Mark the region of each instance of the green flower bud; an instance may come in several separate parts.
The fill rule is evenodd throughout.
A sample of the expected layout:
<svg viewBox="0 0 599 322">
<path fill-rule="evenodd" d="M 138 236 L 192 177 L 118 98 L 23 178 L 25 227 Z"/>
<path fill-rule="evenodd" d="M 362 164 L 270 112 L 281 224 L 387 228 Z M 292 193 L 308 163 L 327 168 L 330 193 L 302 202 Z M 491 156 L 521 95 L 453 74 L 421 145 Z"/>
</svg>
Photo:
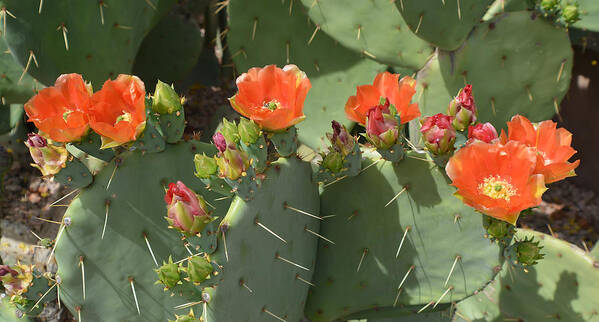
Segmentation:
<svg viewBox="0 0 599 322">
<path fill-rule="evenodd" d="M 540 251 L 543 247 L 539 246 L 539 242 L 534 242 L 532 237 L 530 240 L 528 239 L 521 241 L 516 242 L 514 246 L 515 246 L 518 261 L 524 265 L 531 266 L 536 264 L 538 260 L 542 259 L 545 255 L 540 253 Z"/>
<path fill-rule="evenodd" d="M 177 264 L 173 263 L 172 257 L 169 256 L 168 262 L 163 262 L 163 265 L 157 269 L 155 269 L 159 279 L 156 284 L 160 283 L 164 285 L 167 289 L 173 287 L 179 283 L 181 278 L 180 277 L 179 268 Z"/>
<path fill-rule="evenodd" d="M 575 4 L 568 4 L 562 8 L 562 17 L 565 23 L 569 25 L 574 23 L 580 20 L 580 14 L 578 6 Z"/>
<path fill-rule="evenodd" d="M 176 315 L 176 320 L 169 320 L 169 322 L 200 322 L 201 320 L 195 317 L 193 310 L 192 308 L 189 313 L 190 314 L 184 315 Z"/>
<path fill-rule="evenodd" d="M 541 8 L 545 10 L 546 11 L 553 11 L 557 9 L 559 4 L 559 0 L 542 0 L 541 3 Z"/>
<path fill-rule="evenodd" d="M 175 91 L 174 88 L 159 80 L 158 81 L 154 94 L 152 104 L 152 111 L 162 114 L 171 114 L 182 109 L 181 100 L 178 95 Z"/>
<path fill-rule="evenodd" d="M 219 168 L 220 176 L 231 180 L 235 180 L 239 178 L 249 167 L 249 158 L 247 153 L 228 147 L 222 152 L 220 157 L 217 158 L 217 164 Z"/>
<path fill-rule="evenodd" d="M 486 230 L 488 234 L 492 239 L 496 239 L 500 240 L 506 238 L 510 238 L 510 235 L 513 234 L 513 230 L 514 230 L 512 225 L 504 221 L 499 220 L 489 216 L 484 215 L 483 225 Z"/>
<path fill-rule="evenodd" d="M 221 127 L 219 131 L 225 138 L 227 143 L 231 144 L 235 144 L 239 143 L 240 137 L 237 126 L 234 122 L 230 122 L 223 118 L 223 122 Z"/>
<path fill-rule="evenodd" d="M 188 259 L 187 266 L 184 270 L 189 278 L 189 280 L 195 284 L 199 284 L 210 278 L 210 275 L 213 271 L 213 266 L 207 258 L 198 256 L 193 256 Z"/>
<path fill-rule="evenodd" d="M 244 144 L 249 145 L 255 143 L 258 139 L 261 134 L 261 131 L 258 125 L 254 121 L 241 117 L 238 126 L 238 130 L 241 140 Z"/>
<path fill-rule="evenodd" d="M 213 175 L 217 173 L 217 165 L 216 161 L 213 157 L 209 157 L 204 154 L 196 154 L 194 157 L 194 162 L 196 171 L 195 174 L 198 178 L 208 178 Z"/>
<path fill-rule="evenodd" d="M 341 171 L 343 164 L 344 158 L 342 154 L 341 153 L 336 151 L 332 151 L 324 156 L 322 163 L 323 167 L 329 170 L 334 173 Z"/>
</svg>

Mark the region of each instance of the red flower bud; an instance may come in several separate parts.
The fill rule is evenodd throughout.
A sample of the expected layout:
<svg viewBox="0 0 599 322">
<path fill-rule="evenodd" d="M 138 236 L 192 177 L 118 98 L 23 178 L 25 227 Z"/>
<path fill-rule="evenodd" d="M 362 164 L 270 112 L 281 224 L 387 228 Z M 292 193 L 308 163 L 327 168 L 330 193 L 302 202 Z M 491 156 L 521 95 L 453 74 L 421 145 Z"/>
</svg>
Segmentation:
<svg viewBox="0 0 599 322">
<path fill-rule="evenodd" d="M 223 134 L 219 132 L 216 132 L 212 138 L 215 145 L 219 151 L 219 152 L 223 153 L 226 149 L 227 147 L 227 143 L 225 138 Z"/>
<path fill-rule="evenodd" d="M 456 137 L 456 132 L 452 125 L 452 117 L 441 113 L 440 113 L 433 116 L 425 118 L 422 122 L 421 132 L 423 136 L 425 145 L 430 152 L 434 154 L 444 154 L 450 152 L 455 147 L 453 147 Z"/>
<path fill-rule="evenodd" d="M 396 143 L 399 133 L 399 125 L 397 120 L 391 113 L 389 107 L 390 103 L 387 98 L 384 105 L 377 105 L 368 110 L 366 118 L 366 138 L 376 147 L 382 149 L 388 149 Z"/>
<path fill-rule="evenodd" d="M 448 114 L 454 117 L 453 124 L 456 130 L 462 131 L 466 129 L 469 125 L 475 123 L 477 119 L 477 110 L 472 93 L 472 85 L 469 84 L 459 91 L 457 96 L 450 102 L 448 109 Z"/>
<path fill-rule="evenodd" d="M 210 215 L 206 210 L 206 204 L 202 196 L 197 195 L 180 181 L 176 183 L 170 183 L 164 199 L 167 204 L 167 215 L 166 219 L 172 227 L 187 235 L 194 235 L 200 233 L 204 228 L 212 219 Z"/>
<path fill-rule="evenodd" d="M 496 130 L 492 124 L 487 122 L 488 123 L 480 123 L 474 126 L 469 126 L 468 131 L 468 136 L 469 140 L 479 140 L 487 143 L 491 143 L 495 140 L 499 138 Z"/>
</svg>

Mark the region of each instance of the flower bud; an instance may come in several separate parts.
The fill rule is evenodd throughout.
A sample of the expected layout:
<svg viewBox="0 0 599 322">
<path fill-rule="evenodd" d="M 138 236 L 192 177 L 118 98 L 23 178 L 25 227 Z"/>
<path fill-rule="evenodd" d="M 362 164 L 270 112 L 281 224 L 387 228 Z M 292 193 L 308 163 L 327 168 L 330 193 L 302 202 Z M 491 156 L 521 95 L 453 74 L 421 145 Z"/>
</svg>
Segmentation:
<svg viewBox="0 0 599 322">
<path fill-rule="evenodd" d="M 334 173 L 335 173 L 339 172 L 342 168 L 344 159 L 341 153 L 336 151 L 332 151 L 325 155 L 322 162 L 323 167 L 329 170 Z"/>
<path fill-rule="evenodd" d="M 187 266 L 185 269 L 185 271 L 188 276 L 190 281 L 195 284 L 199 284 L 210 278 L 210 275 L 213 271 L 213 267 L 209 260 L 203 257 L 197 256 L 193 256 L 188 259 Z"/>
<path fill-rule="evenodd" d="M 468 140 L 479 140 L 488 143 L 490 143 L 495 140 L 499 138 L 496 130 L 492 124 L 487 122 L 488 123 L 480 123 L 473 126 L 469 126 L 468 131 Z"/>
<path fill-rule="evenodd" d="M 173 228 L 188 236 L 195 235 L 201 232 L 207 224 L 213 220 L 206 208 L 206 203 L 201 195 L 197 195 L 180 181 L 176 183 L 170 183 L 165 196 L 165 201 L 167 205 L 167 215 L 166 219 Z"/>
<path fill-rule="evenodd" d="M 216 132 L 212 138 L 214 143 L 217 148 L 221 153 L 225 151 L 227 147 L 227 143 L 226 140 L 224 136 L 221 132 Z"/>
<path fill-rule="evenodd" d="M 200 178 L 208 178 L 212 175 L 216 174 L 217 170 L 217 166 L 216 161 L 213 157 L 209 157 L 204 154 L 196 154 L 194 157 L 194 162 L 196 171 L 195 175 Z"/>
<path fill-rule="evenodd" d="M 25 141 L 25 145 L 29 148 L 30 154 L 34 162 L 32 166 L 39 169 L 42 173 L 43 176 L 50 176 L 58 173 L 61 169 L 65 167 L 68 155 L 66 148 L 62 146 L 49 145 L 46 140 L 46 139 L 39 135 L 34 133 L 30 133 L 27 140 Z"/>
<path fill-rule="evenodd" d="M 152 111 L 157 113 L 164 114 L 171 114 L 182 109 L 181 99 L 179 97 L 174 88 L 159 80 L 158 81 L 155 90 L 152 102 Z"/>
<path fill-rule="evenodd" d="M 543 258 L 545 254 L 541 254 L 540 251 L 543 247 L 539 246 L 539 242 L 534 242 L 532 238 L 516 242 L 514 246 L 517 254 L 517 258 L 518 262 L 524 265 L 529 266 L 536 265 L 537 261 Z"/>
<path fill-rule="evenodd" d="M 241 117 L 238 126 L 238 130 L 241 140 L 245 145 L 249 145 L 255 143 L 258 139 L 261 134 L 260 128 L 254 121 Z"/>
<path fill-rule="evenodd" d="M 541 3 L 541 8 L 546 11 L 553 11 L 557 9 L 560 1 L 558 0 L 542 0 Z"/>
<path fill-rule="evenodd" d="M 159 279 L 155 284 L 162 283 L 167 289 L 173 287 L 177 285 L 180 281 L 180 277 L 179 268 L 177 264 L 173 263 L 172 257 L 169 256 L 168 262 L 163 262 L 163 265 L 157 269 L 155 269 Z"/>
<path fill-rule="evenodd" d="M 366 125 L 366 137 L 377 149 L 388 149 L 395 144 L 399 135 L 399 123 L 396 117 L 391 114 L 389 107 L 389 99 L 382 105 L 378 105 L 372 108 L 367 112 Z"/>
<path fill-rule="evenodd" d="M 184 315 L 176 315 L 176 320 L 169 320 L 169 322 L 201 322 L 201 320 L 195 317 L 193 310 L 192 308 L 189 313 L 190 314 Z"/>
<path fill-rule="evenodd" d="M 226 141 L 230 144 L 235 144 L 239 143 L 240 137 L 237 126 L 234 122 L 230 122 L 224 118 L 223 119 L 222 125 L 219 131 L 224 137 Z"/>
<path fill-rule="evenodd" d="M 348 154 L 352 152 L 356 143 L 355 138 L 350 135 L 345 126 L 341 125 L 341 124 L 334 120 L 332 122 L 333 133 L 326 133 L 327 137 L 330 141 L 334 150 L 341 153 L 343 157 L 347 156 Z"/>
<path fill-rule="evenodd" d="M 231 180 L 235 180 L 239 178 L 249 167 L 249 158 L 247 153 L 243 151 L 238 150 L 232 146 L 228 146 L 220 155 L 216 160 L 220 172 L 220 176 Z"/>
<path fill-rule="evenodd" d="M 477 111 L 476 107 L 472 93 L 472 85 L 468 84 L 458 92 L 458 94 L 450 103 L 448 109 L 448 114 L 453 117 L 453 125 L 457 131 L 461 131 L 465 130 L 470 124 L 475 124 L 477 117 Z"/>
<path fill-rule="evenodd" d="M 33 280 L 33 273 L 32 275 L 33 265 L 24 265 L 19 263 L 11 267 L 4 265 L 0 265 L 0 280 L 3 285 L 5 290 L 5 294 L 10 297 L 13 296 L 18 296 L 26 293 Z"/>
<path fill-rule="evenodd" d="M 452 117 L 441 113 L 440 113 L 433 116 L 425 118 L 422 122 L 421 133 L 422 133 L 425 145 L 430 152 L 436 155 L 446 154 L 450 152 L 454 149 L 454 145 L 456 138 L 456 132 L 452 125 Z"/>
<path fill-rule="evenodd" d="M 563 7 L 562 10 L 561 14 L 564 21 L 567 25 L 569 25 L 575 23 L 580 20 L 580 12 L 577 4 L 568 4 Z"/>
</svg>

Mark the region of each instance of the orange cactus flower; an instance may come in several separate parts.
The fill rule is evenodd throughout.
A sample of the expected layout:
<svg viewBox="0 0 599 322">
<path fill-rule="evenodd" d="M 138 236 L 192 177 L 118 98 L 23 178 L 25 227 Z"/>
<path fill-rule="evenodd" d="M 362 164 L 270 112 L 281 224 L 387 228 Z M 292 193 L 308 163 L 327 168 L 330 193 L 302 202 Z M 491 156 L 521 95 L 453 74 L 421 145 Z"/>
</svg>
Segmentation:
<svg viewBox="0 0 599 322">
<path fill-rule="evenodd" d="M 481 212 L 514 225 L 521 211 L 540 204 L 542 195 L 546 190 L 543 175 L 535 174 L 536 156 L 534 149 L 515 141 L 509 141 L 505 145 L 498 142 L 490 143 L 476 140 L 457 151 L 449 161 L 446 167 L 447 175 L 453 180 L 452 185 L 458 189 L 455 195 L 465 203 Z"/>
<path fill-rule="evenodd" d="M 378 74 L 375 78 L 373 85 L 362 85 L 357 87 L 357 92 L 356 96 L 351 96 L 346 103 L 345 108 L 346 116 L 351 120 L 359 123 L 365 126 L 367 112 L 372 108 L 380 104 L 381 97 L 389 100 L 390 104 L 395 106 L 401 119 L 401 124 L 404 124 L 420 116 L 421 114 L 417 103 L 411 103 L 412 96 L 415 94 L 415 80 L 407 76 L 399 79 L 400 75 L 387 72 L 383 72 Z"/>
<path fill-rule="evenodd" d="M 518 141 L 536 149 L 537 153 L 537 163 L 535 172 L 544 175 L 546 183 L 552 183 L 568 177 L 576 175 L 574 170 L 578 167 L 580 160 L 571 163 L 567 161 L 577 152 L 571 146 L 572 134 L 564 128 L 557 128 L 557 124 L 549 120 L 534 124 L 524 116 L 515 115 L 508 124 L 508 131 L 507 140 Z M 502 135 L 502 142 L 506 141 L 505 132 Z"/>
<path fill-rule="evenodd" d="M 303 105 L 311 84 L 305 73 L 294 65 L 286 65 L 281 69 L 272 64 L 261 68 L 252 68 L 237 78 L 236 82 L 238 89 L 238 93 L 229 99 L 231 106 L 242 115 L 256 122 L 261 128 L 271 131 L 279 131 L 284 130 L 304 120 Z"/>
<path fill-rule="evenodd" d="M 89 111 L 90 125 L 93 130 L 102 136 L 102 148 L 108 148 L 118 146 L 136 139 L 140 133 L 144 130 L 146 122 L 145 103 L 145 89 L 144 84 L 138 77 L 129 75 L 120 75 L 114 80 L 107 80 L 100 91 L 96 92 L 92 97 L 92 105 Z"/>
<path fill-rule="evenodd" d="M 30 122 L 33 122 L 38 129 L 46 136 L 57 142 L 69 142 L 78 140 L 86 133 L 89 127 L 88 122 L 87 112 L 90 107 L 92 91 L 91 86 L 86 84 L 80 74 L 64 74 L 57 78 L 54 86 L 43 89 L 26 103 L 24 108 Z"/>
</svg>

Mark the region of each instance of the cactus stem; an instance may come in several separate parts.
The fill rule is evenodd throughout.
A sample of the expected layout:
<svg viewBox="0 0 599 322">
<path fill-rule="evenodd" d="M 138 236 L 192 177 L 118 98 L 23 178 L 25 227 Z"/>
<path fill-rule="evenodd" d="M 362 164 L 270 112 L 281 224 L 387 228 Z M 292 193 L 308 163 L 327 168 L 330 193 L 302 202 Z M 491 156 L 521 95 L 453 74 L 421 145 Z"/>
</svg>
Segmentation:
<svg viewBox="0 0 599 322">
<path fill-rule="evenodd" d="M 39 304 L 42 300 L 53 288 L 57 286 L 57 283 L 55 282 L 38 300 L 29 311 L 30 312 L 34 310 Z"/>
<path fill-rule="evenodd" d="M 393 307 L 396 307 L 399 297 L 402 291 L 402 289 L 399 289 L 395 298 L 394 302 Z"/>
<path fill-rule="evenodd" d="M 447 286 L 447 284 L 454 270 L 457 263 L 461 258 L 460 254 L 455 257 L 455 259 L 448 275 L 444 284 L 444 286 Z"/>
<path fill-rule="evenodd" d="M 200 301 L 196 302 L 190 302 L 186 303 L 173 307 L 174 311 L 175 310 L 185 309 L 199 304 L 205 303 L 206 302 Z"/>
<path fill-rule="evenodd" d="M 408 232 L 411 228 L 412 227 L 408 225 L 405 230 L 402 238 L 397 251 L 396 254 L 396 258 L 398 258 L 399 254 L 403 244 Z"/>
<path fill-rule="evenodd" d="M 105 230 L 107 225 L 109 209 L 110 204 L 110 200 L 108 198 L 105 202 L 105 206 L 106 210 L 105 213 L 105 218 L 103 227 L 101 236 L 101 240 L 103 240 L 105 234 Z"/>
<path fill-rule="evenodd" d="M 256 30 L 258 22 L 258 18 L 256 17 L 255 16 L 253 24 L 251 40 L 254 40 L 255 38 Z"/>
<path fill-rule="evenodd" d="M 50 254 L 49 255 L 47 260 L 47 264 L 49 263 L 52 258 L 52 257 L 54 253 L 59 240 L 62 235 L 62 233 L 64 230 L 65 226 L 63 225 L 61 225 L 57 234 L 57 236 L 53 247 Z"/>
<path fill-rule="evenodd" d="M 436 307 L 440 302 L 446 295 L 447 293 L 453 289 L 453 286 L 450 286 L 439 298 L 435 303 L 433 307 L 433 308 L 437 308 Z"/>
<path fill-rule="evenodd" d="M 286 43 L 286 63 L 289 64 L 290 62 L 290 43 L 288 40 Z"/>
<path fill-rule="evenodd" d="M 17 84 L 21 84 L 20 83 L 30 67 L 31 61 L 35 61 L 34 62 L 38 68 L 39 66 L 32 50 L 30 50 L 29 53 L 29 57 L 26 65 L 17 83 Z"/>
<path fill-rule="evenodd" d="M 148 5 L 155 11 L 157 11 L 157 9 L 155 5 L 149 0 L 145 0 Z"/>
<path fill-rule="evenodd" d="M 368 252 L 368 248 L 364 248 L 361 258 L 357 267 L 356 273 L 357 271 L 358 273 L 360 269 L 362 264 L 365 257 Z"/>
<path fill-rule="evenodd" d="M 111 175 L 108 182 L 106 188 L 106 190 L 107 192 L 115 175 L 116 171 L 118 167 L 118 162 L 115 162 L 115 166 Z"/>
<path fill-rule="evenodd" d="M 560 112 L 559 105 L 557 101 L 557 98 L 554 97 L 553 99 L 555 111 L 560 121 L 563 122 L 563 119 Z"/>
<path fill-rule="evenodd" d="M 99 7 L 101 22 L 102 25 L 104 25 L 104 18 L 103 7 L 106 6 L 104 2 L 103 1 L 99 1 Z"/>
<path fill-rule="evenodd" d="M 530 90 L 530 86 L 526 86 L 527 93 L 529 98 L 530 102 L 533 102 L 533 98 L 532 94 Z"/>
<path fill-rule="evenodd" d="M 317 219 L 322 220 L 322 218 L 315 215 L 311 214 L 307 212 L 293 207 L 288 205 L 285 201 L 283 205 L 285 209 L 289 209 L 298 213 L 303 214 L 310 217 Z"/>
<path fill-rule="evenodd" d="M 265 306 L 262 310 L 264 312 L 276 319 L 283 322 L 287 322 L 286 320 L 282 318 L 267 310 Z"/>
<path fill-rule="evenodd" d="M 256 224 L 274 236 L 285 243 L 287 243 L 287 241 L 275 233 L 267 227 L 261 223 L 256 219 L 255 224 Z"/>
<path fill-rule="evenodd" d="M 403 187 L 402 190 L 397 193 L 384 207 L 386 208 L 388 206 L 399 197 L 402 193 L 406 191 L 408 186 L 407 185 Z"/>
<path fill-rule="evenodd" d="M 495 101 L 494 97 L 491 97 L 491 104 L 493 115 L 496 116 Z"/>
<path fill-rule="evenodd" d="M 86 297 L 86 290 L 85 277 L 84 260 L 83 262 L 84 257 L 80 255 L 79 260 L 79 265 L 81 269 L 82 283 L 82 287 L 83 301 L 85 301 Z"/>
<path fill-rule="evenodd" d="M 428 308 L 428 307 L 434 303 L 434 301 L 432 301 L 428 303 L 420 309 L 417 313 L 418 314 L 422 312 Z"/>
<path fill-rule="evenodd" d="M 62 31 L 63 36 L 66 50 L 68 51 L 69 49 L 69 47 L 67 35 L 68 31 L 64 24 L 65 23 L 61 23 L 56 30 L 58 31 Z"/>
<path fill-rule="evenodd" d="M 41 15 L 43 4 L 43 0 L 40 0 L 39 6 L 38 13 L 39 14 Z"/>
<path fill-rule="evenodd" d="M 423 14 L 421 14 L 419 20 L 418 24 L 414 32 L 416 34 L 418 33 L 422 23 L 423 18 Z"/>
<path fill-rule="evenodd" d="M 317 24 L 315 29 L 307 43 L 309 45 L 310 45 L 320 28 L 320 25 Z"/>
<path fill-rule="evenodd" d="M 357 40 L 360 40 L 361 32 L 361 30 L 362 26 L 360 25 L 358 25 L 357 32 Z"/>
<path fill-rule="evenodd" d="M 315 287 L 316 285 L 304 279 L 298 274 L 296 274 L 296 279 L 297 279 L 311 286 Z"/>
<path fill-rule="evenodd" d="M 134 279 L 131 277 L 129 277 L 129 280 L 132 291 L 134 298 L 134 302 L 135 300 L 136 307 L 138 314 L 138 315 L 142 315 L 141 314 L 139 307 L 138 299 L 136 293 L 134 283 Z"/>
<path fill-rule="evenodd" d="M 147 235 L 144 231 L 143 236 L 144 238 L 148 249 L 157 268 L 159 265 L 156 259 L 147 237 Z"/>
<path fill-rule="evenodd" d="M 457 7 L 458 17 L 460 21 L 461 19 L 461 13 L 460 0 L 457 0 Z"/>
<path fill-rule="evenodd" d="M 277 253 L 275 254 L 275 258 L 280 260 L 284 262 L 302 269 L 307 271 L 311 271 L 309 269 L 305 267 L 291 261 L 282 257 Z"/>
<path fill-rule="evenodd" d="M 225 231 L 222 231 L 223 242 L 224 246 L 225 256 L 227 262 L 229 261 L 228 248 L 227 250 L 226 238 Z"/>
<path fill-rule="evenodd" d="M 76 189 L 68 193 L 64 196 L 55 201 L 48 206 L 52 206 L 63 200 L 74 193 L 80 190 L 78 189 Z"/>
<path fill-rule="evenodd" d="M 363 50 L 362 53 L 367 56 L 373 59 L 376 59 L 376 56 L 373 54 L 365 50 Z"/>
<path fill-rule="evenodd" d="M 75 306 L 76 313 L 77 311 L 78 318 L 78 322 L 81 322 L 82 321 L 81 314 L 81 308 L 82 307 L 78 306 L 76 308 Z"/>
<path fill-rule="evenodd" d="M 253 293 L 253 290 L 247 286 L 247 285 L 243 279 L 240 280 L 240 285 L 247 289 L 250 293 Z"/>
<path fill-rule="evenodd" d="M 556 82 L 559 82 L 561 78 L 563 71 L 566 61 L 567 60 L 563 60 L 560 67 L 556 80 Z"/>
<path fill-rule="evenodd" d="M 335 245 L 335 243 L 329 239 L 311 230 L 306 227 L 305 226 L 304 230 L 324 240 L 334 245 Z"/>
</svg>

